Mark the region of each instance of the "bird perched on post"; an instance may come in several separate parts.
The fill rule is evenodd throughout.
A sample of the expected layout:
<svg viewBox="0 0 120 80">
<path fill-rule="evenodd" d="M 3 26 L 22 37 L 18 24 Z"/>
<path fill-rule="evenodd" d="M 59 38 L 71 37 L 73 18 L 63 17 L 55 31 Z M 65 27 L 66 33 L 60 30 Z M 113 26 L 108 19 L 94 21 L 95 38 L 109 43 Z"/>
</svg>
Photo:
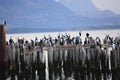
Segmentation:
<svg viewBox="0 0 120 80">
<path fill-rule="evenodd" d="M 2 22 L 3 25 L 6 25 L 6 21 L 4 19 Z"/>
</svg>

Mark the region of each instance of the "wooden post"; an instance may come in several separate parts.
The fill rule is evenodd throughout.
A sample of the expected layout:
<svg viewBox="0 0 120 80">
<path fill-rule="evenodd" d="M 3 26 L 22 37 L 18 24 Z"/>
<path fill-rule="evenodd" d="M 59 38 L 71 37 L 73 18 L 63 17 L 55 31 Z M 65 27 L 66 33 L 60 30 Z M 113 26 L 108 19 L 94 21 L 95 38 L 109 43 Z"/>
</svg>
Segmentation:
<svg viewBox="0 0 120 80">
<path fill-rule="evenodd" d="M 47 56 L 45 57 L 45 66 L 46 66 L 46 68 L 45 71 L 47 72 L 45 74 L 46 74 L 46 77 L 45 77 L 46 79 L 45 80 L 53 80 L 53 79 L 51 79 L 52 76 L 51 76 L 52 75 L 51 72 L 53 71 L 51 70 L 52 60 L 51 58 L 52 56 L 50 57 L 50 54 L 52 52 L 52 50 L 50 50 L 51 51 L 49 54 L 49 49 L 47 47 L 43 47 L 43 51 L 42 51 L 44 55 Z M 52 67 L 54 67 L 52 66 Z M 50 58 L 50 59 L 49 59 Z M 50 70 L 51 70 L 51 71 Z"/>
<path fill-rule="evenodd" d="M 5 26 L 6 25 L 2 24 L 0 26 L 0 79 L 2 80 L 6 80 L 6 75 L 5 77 L 6 71 L 6 65 L 5 67 L 6 61 L 6 38 L 5 33 L 6 35 L 5 30 Z"/>
</svg>

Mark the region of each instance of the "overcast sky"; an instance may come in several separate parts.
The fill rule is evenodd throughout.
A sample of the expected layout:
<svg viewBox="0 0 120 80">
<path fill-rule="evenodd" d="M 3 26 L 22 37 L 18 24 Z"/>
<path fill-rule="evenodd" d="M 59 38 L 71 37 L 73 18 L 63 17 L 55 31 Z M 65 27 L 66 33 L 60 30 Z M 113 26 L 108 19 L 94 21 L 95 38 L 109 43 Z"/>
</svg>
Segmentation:
<svg viewBox="0 0 120 80">
<path fill-rule="evenodd" d="M 91 0 L 97 8 L 99 8 L 100 10 L 110 10 L 113 11 L 114 13 L 116 13 L 116 14 L 120 14 L 120 0 Z M 59 2 L 65 5 L 68 5 L 68 4 L 73 3 L 74 4 L 74 2 L 79 2 L 84 0 L 54 0 Z M 73 6 L 72 4 L 71 6 Z M 73 1 L 75 1 L 73 2 Z"/>
</svg>

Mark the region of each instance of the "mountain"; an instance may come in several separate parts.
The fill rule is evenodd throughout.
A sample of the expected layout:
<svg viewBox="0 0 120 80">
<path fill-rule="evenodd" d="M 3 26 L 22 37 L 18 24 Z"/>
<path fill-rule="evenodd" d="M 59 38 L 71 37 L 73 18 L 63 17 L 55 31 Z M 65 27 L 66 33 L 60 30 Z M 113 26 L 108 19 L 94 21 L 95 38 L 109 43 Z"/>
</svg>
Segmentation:
<svg viewBox="0 0 120 80">
<path fill-rule="evenodd" d="M 61 3 L 65 6 L 67 7 L 72 11 L 78 15 L 81 15 L 85 17 L 93 17 L 91 18 L 96 17 L 98 18 L 99 16 L 99 18 L 104 17 L 115 17 L 119 16 L 115 14 L 111 11 L 109 10 L 102 11 L 97 8 L 92 1 L 93 0 L 60 0 L 60 4 Z"/>
<path fill-rule="evenodd" d="M 32 27 L 39 28 L 37 27 L 42 28 L 44 27 L 45 28 L 53 27 L 51 28 L 61 27 L 72 26 L 73 28 L 74 24 L 71 22 L 75 22 L 73 21 L 72 20 L 74 15 L 73 14 L 70 10 L 66 8 L 59 3 L 54 2 L 56 1 L 50 0 L 41 0 L 31 1 L 33 0 L 29 1 L 25 0 L 26 1 L 22 0 L 21 1 L 11 0 L 13 1 L 8 4 L 13 6 L 2 7 L 5 9 L 2 11 L 0 11 L 1 12 L 0 15 L 6 16 L 4 17 L 7 21 L 8 22 L 8 26 L 9 28 L 13 27 L 11 28 L 17 27 L 34 28 Z"/>
<path fill-rule="evenodd" d="M 119 26 L 120 24 L 120 19 L 119 15 L 117 15 L 110 11 L 101 11 L 95 7 L 91 1 L 92 0 L 75 0 L 79 2 L 71 2 L 75 4 L 72 6 L 79 5 L 78 8 L 76 6 L 75 8 L 77 12 L 74 11 L 69 9 L 68 6 L 66 6 L 60 3 L 53 0 L 15 0 L 11 0 L 7 2 L 5 0 L 1 0 L 0 7 L 0 18 L 1 20 L 4 19 L 7 21 L 7 33 L 12 33 L 29 32 L 33 32 L 57 31 L 69 30 L 78 29 L 94 29 L 113 28 L 120 28 Z"/>
</svg>

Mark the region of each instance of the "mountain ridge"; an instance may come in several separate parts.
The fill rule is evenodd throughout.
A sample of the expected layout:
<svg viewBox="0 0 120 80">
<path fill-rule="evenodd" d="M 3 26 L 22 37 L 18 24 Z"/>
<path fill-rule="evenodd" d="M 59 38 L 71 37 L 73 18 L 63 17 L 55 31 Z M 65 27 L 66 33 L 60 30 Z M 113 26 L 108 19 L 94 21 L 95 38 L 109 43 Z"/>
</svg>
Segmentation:
<svg viewBox="0 0 120 80">
<path fill-rule="evenodd" d="M 15 1 L 17 0 L 12 0 L 12 1 L 10 4 L 8 0 L 7 4 L 5 1 L 3 5 L 1 5 L 0 6 L 0 18 L 4 17 L 5 20 L 6 18 L 7 24 L 7 32 L 9 33 L 16 32 L 16 33 L 20 31 L 22 32 L 28 29 L 28 31 L 30 30 L 31 32 L 31 28 L 35 28 L 37 32 L 39 28 L 40 33 L 41 32 L 46 30 L 47 31 L 52 31 L 67 30 L 71 30 L 75 28 L 78 29 L 91 29 L 95 28 L 102 29 L 104 25 L 107 26 L 108 29 L 112 27 L 109 27 L 109 25 L 113 25 L 115 26 L 111 28 L 119 28 L 118 25 L 120 25 L 120 19 L 119 15 L 117 15 L 109 11 L 102 11 L 98 10 L 95 12 L 100 13 L 96 15 L 99 17 L 93 17 L 91 16 L 95 14 L 89 13 L 91 14 L 87 13 L 91 17 L 79 15 L 76 14 L 70 10 L 64 5 L 60 3 L 56 2 L 53 0 L 38 0 L 34 1 L 30 0 L 21 0 Z M 106 16 L 103 14 L 108 14 L 112 16 Z M 94 6 L 91 2 L 89 4 Z M 95 25 L 97 26 L 93 27 L 91 27 Z M 3 7 L 5 6 L 4 5 L 9 5 L 7 6 Z M 88 5 L 87 5 L 88 7 L 90 6 Z M 100 16 L 97 15 L 101 14 L 100 15 Z M 18 3 L 15 3 L 16 2 Z M 3 8 L 5 9 L 2 9 Z M 95 9 L 96 11 L 96 8 Z M 117 24 L 117 27 L 116 26 Z"/>
</svg>

